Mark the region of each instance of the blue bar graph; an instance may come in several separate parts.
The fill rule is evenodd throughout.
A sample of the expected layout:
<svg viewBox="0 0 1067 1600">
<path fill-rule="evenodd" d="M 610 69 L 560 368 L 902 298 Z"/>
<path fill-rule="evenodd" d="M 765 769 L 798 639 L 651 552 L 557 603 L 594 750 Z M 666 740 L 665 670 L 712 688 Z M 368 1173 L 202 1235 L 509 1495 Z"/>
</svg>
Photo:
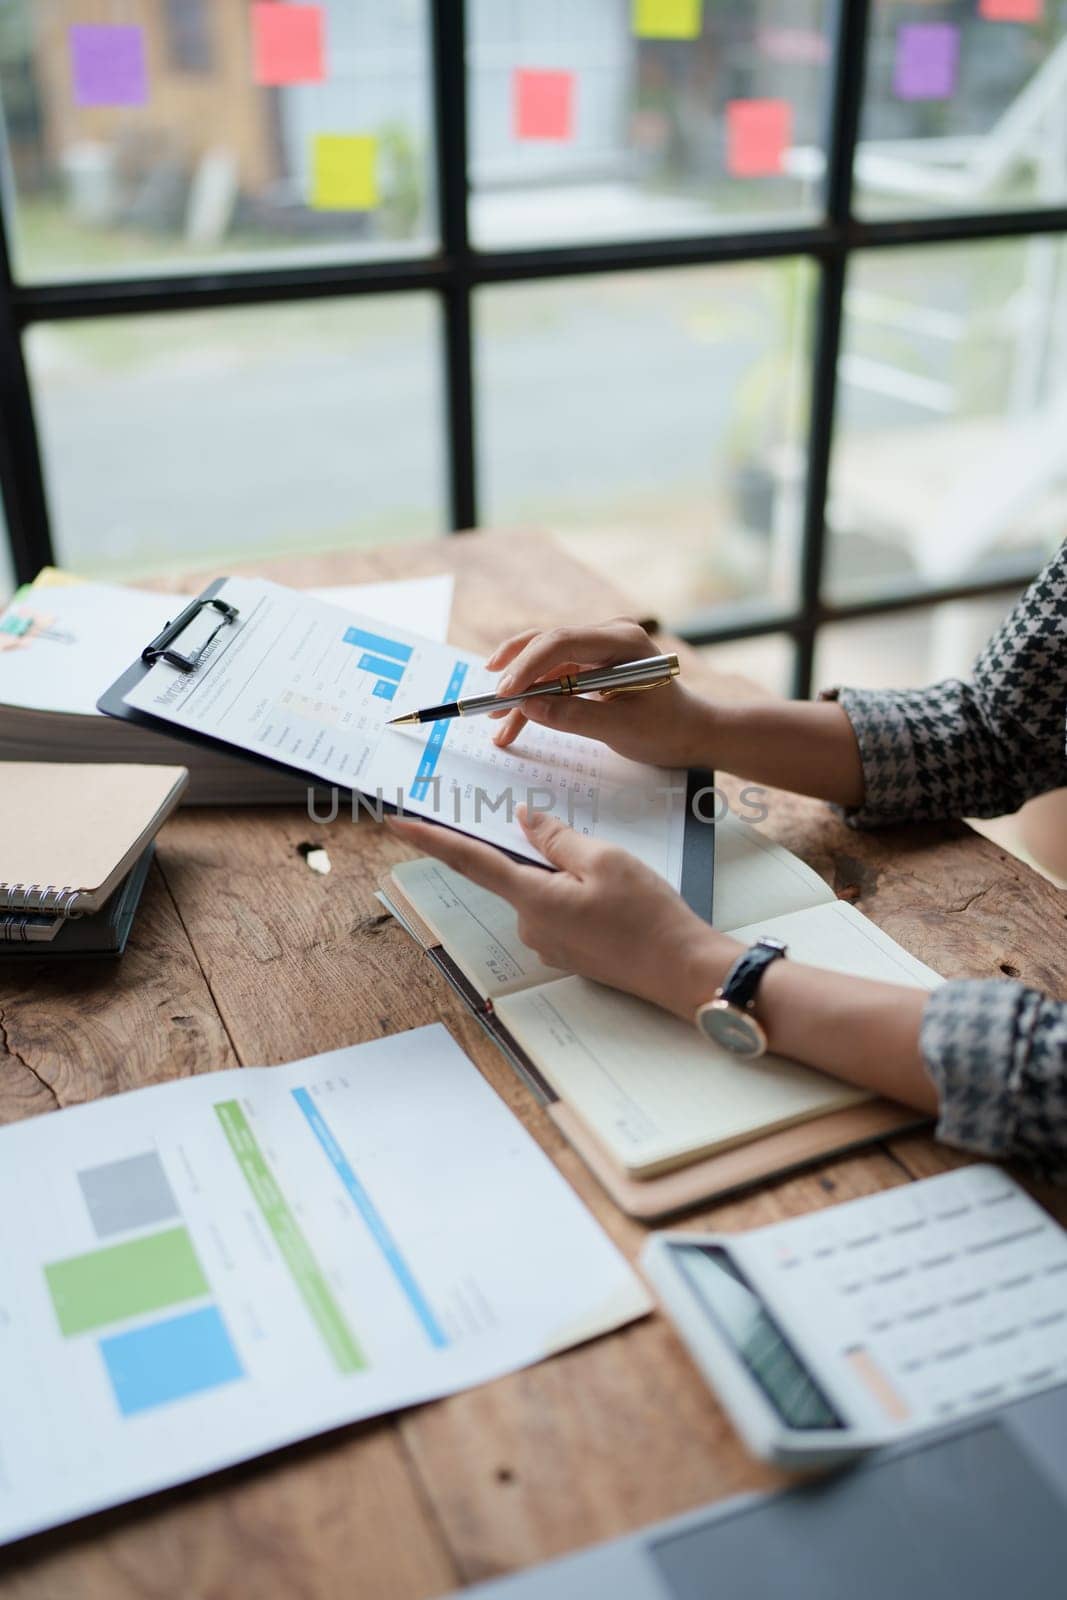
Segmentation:
<svg viewBox="0 0 1067 1600">
<path fill-rule="evenodd" d="M 196 1394 L 243 1377 L 245 1373 L 217 1307 L 210 1306 L 99 1340 L 100 1348 L 121 1414 L 127 1417 Z"/>
<path fill-rule="evenodd" d="M 344 634 L 344 642 L 375 653 L 405 664 L 410 661 L 413 651 L 412 647 L 354 627 L 349 627 Z"/>
<path fill-rule="evenodd" d="M 434 723 L 422 755 L 410 792 L 412 799 L 425 800 L 450 724 L 450 720 L 442 720 Z M 442 699 L 442 704 L 458 700 L 467 672 L 467 664 L 456 662 Z"/>
<path fill-rule="evenodd" d="M 373 691 L 375 697 L 390 701 L 394 698 L 395 691 L 413 654 L 413 647 L 356 627 L 348 627 L 343 636 L 344 643 L 360 648 L 363 652 L 357 663 L 357 669 L 371 674 L 378 680 Z"/>
<path fill-rule="evenodd" d="M 357 1177 L 344 1153 L 307 1089 L 302 1087 L 291 1091 L 296 1102 L 364 1221 L 432 1343 L 437 1348 L 445 1348 L 450 1341 L 417 1283 L 400 1250 L 370 1196 Z"/>
</svg>

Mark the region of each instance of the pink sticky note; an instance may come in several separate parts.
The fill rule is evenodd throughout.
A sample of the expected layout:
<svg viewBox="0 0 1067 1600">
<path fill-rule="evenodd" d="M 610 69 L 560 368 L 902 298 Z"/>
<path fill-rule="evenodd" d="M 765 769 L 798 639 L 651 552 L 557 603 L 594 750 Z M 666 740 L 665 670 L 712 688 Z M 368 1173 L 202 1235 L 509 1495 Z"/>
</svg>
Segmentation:
<svg viewBox="0 0 1067 1600">
<path fill-rule="evenodd" d="M 906 101 L 948 100 L 955 92 L 958 75 L 960 52 L 960 31 L 956 25 L 948 23 L 918 23 L 902 25 L 898 32 L 893 84 L 893 91 L 897 98 Z"/>
<path fill-rule="evenodd" d="M 139 26 L 93 25 L 73 25 L 69 31 L 74 101 L 80 107 L 105 106 L 139 106 L 147 103 L 148 89 L 143 29 Z"/>
<path fill-rule="evenodd" d="M 1031 23 L 1043 20 L 1044 14 L 1044 0 L 979 0 L 978 12 L 982 18 L 992 21 L 1005 21 Z"/>
<path fill-rule="evenodd" d="M 544 140 L 567 141 L 573 137 L 575 86 L 574 74 L 568 71 L 519 69 L 513 74 L 514 134 L 518 140 Z"/>
<path fill-rule="evenodd" d="M 782 172 L 784 152 L 792 139 L 792 107 L 787 101 L 773 99 L 732 100 L 726 107 L 727 152 L 726 159 L 727 170 L 737 177 L 755 177 L 775 175 Z"/>
<path fill-rule="evenodd" d="M 275 86 L 323 81 L 325 77 L 325 28 L 323 6 L 284 3 L 280 0 L 258 0 L 252 7 L 253 78 L 258 85 Z"/>
</svg>

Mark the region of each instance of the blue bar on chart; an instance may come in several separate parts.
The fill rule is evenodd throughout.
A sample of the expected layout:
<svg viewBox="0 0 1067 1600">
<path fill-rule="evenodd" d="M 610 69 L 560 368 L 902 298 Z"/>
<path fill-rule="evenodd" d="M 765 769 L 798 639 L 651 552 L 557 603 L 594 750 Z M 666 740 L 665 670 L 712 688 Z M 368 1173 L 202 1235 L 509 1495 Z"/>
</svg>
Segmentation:
<svg viewBox="0 0 1067 1600">
<path fill-rule="evenodd" d="M 121 1414 L 127 1417 L 202 1392 L 246 1376 L 217 1307 L 209 1306 L 99 1340 L 99 1345 Z"/>
<path fill-rule="evenodd" d="M 360 1214 L 433 1345 L 437 1348 L 446 1348 L 450 1341 L 417 1283 L 397 1244 L 367 1191 L 359 1180 L 325 1119 L 306 1088 L 300 1087 L 291 1091 L 296 1102 Z"/>
<path fill-rule="evenodd" d="M 417 770 L 410 792 L 412 799 L 425 800 L 451 721 L 444 719 L 434 723 Z M 445 704 L 458 700 L 467 672 L 467 664 L 456 662 L 441 702 Z"/>
<path fill-rule="evenodd" d="M 375 697 L 391 701 L 413 653 L 413 647 L 356 627 L 348 627 L 343 636 L 343 642 L 364 651 L 357 664 L 357 669 L 371 673 L 377 680 L 373 693 Z"/>
<path fill-rule="evenodd" d="M 405 669 L 402 664 L 369 654 L 364 654 L 360 659 L 358 665 L 360 669 L 374 673 L 379 677 L 397 683 L 401 681 Z"/>
</svg>

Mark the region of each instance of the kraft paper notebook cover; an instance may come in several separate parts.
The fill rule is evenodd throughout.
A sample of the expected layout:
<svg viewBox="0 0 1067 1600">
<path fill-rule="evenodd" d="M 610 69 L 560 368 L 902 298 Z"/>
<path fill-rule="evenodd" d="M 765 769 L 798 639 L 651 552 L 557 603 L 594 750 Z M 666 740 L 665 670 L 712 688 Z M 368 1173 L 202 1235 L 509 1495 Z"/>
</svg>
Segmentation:
<svg viewBox="0 0 1067 1600">
<path fill-rule="evenodd" d="M 0 911 L 52 911 L 60 917 L 98 911 L 128 874 L 178 802 L 189 778 L 185 768 L 112 764 L 12 763 L 4 763 L 0 795 Z"/>
<path fill-rule="evenodd" d="M 775 1057 L 743 1064 L 700 1037 L 691 1026 L 627 995 L 545 967 L 519 940 L 512 908 L 432 861 L 412 861 L 395 868 L 382 898 L 448 977 L 605 1187 L 626 1211 L 646 1219 L 666 1215 L 744 1184 L 926 1121 L 915 1110 L 891 1104 L 821 1073 Z M 748 943 L 764 931 L 785 939 L 797 960 L 863 976 L 931 988 L 941 980 L 851 906 L 839 901 L 812 869 L 734 817 L 716 830 L 716 923 Z"/>
</svg>

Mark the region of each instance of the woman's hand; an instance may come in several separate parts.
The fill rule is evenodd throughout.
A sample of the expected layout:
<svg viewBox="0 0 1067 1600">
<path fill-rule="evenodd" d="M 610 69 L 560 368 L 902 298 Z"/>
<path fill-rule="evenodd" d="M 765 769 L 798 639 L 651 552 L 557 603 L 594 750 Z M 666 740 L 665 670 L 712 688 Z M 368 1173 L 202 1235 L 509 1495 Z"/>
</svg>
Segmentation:
<svg viewBox="0 0 1067 1600">
<path fill-rule="evenodd" d="M 507 899 L 518 913 L 520 938 L 547 964 L 640 996 L 691 1022 L 698 1005 L 711 998 L 741 946 L 701 921 L 667 883 L 625 851 L 584 838 L 551 816 L 517 807 L 515 812 L 529 840 L 559 871 L 517 864 L 500 851 L 445 828 L 411 820 L 390 820 L 386 825 L 403 840 L 439 859 L 478 885 Z"/>
<path fill-rule="evenodd" d="M 532 699 L 521 709 L 491 713 L 503 722 L 494 740 L 501 749 L 514 742 L 528 720 L 602 741 L 626 758 L 665 767 L 711 765 L 710 707 L 676 679 L 665 686 L 612 698 L 583 696 Z M 504 641 L 486 661 L 490 671 L 504 671 L 496 690 L 502 694 L 518 693 L 539 682 L 556 680 L 563 675 L 661 654 L 654 640 L 633 620 L 618 619 L 601 625 L 555 629 L 548 632 L 528 631 Z"/>
</svg>

